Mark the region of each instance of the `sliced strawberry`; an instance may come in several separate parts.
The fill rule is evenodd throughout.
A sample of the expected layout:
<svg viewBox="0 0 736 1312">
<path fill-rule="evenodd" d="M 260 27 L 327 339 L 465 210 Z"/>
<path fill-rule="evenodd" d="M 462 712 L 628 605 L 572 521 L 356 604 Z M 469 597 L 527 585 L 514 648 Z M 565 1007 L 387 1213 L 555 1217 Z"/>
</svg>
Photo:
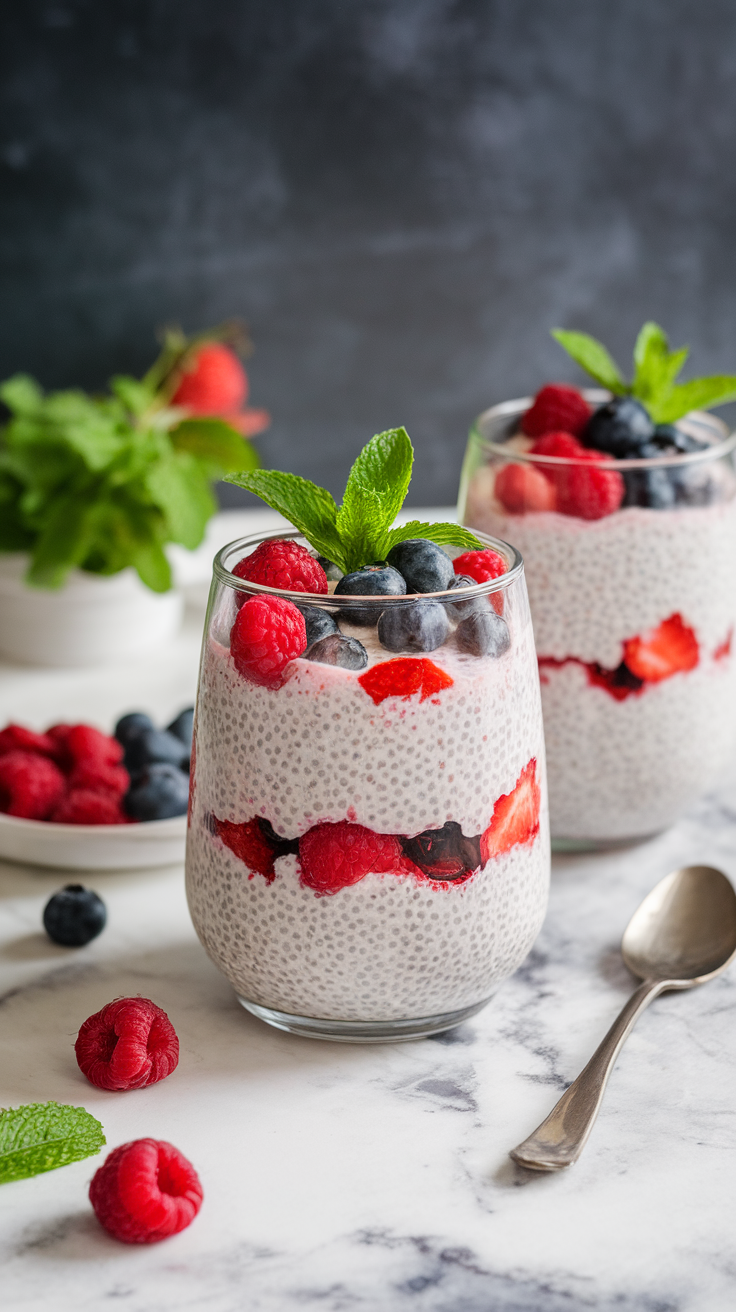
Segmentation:
<svg viewBox="0 0 736 1312">
<path fill-rule="evenodd" d="M 481 836 L 480 842 L 482 863 L 507 852 L 516 845 L 531 842 L 539 831 L 539 817 L 541 801 L 541 790 L 536 778 L 536 759 L 532 758 L 521 773 L 512 792 L 499 797 L 495 804 L 490 825 Z"/>
<path fill-rule="evenodd" d="M 680 613 L 675 613 L 644 637 L 636 637 L 624 642 L 624 663 L 635 676 L 647 682 L 658 682 L 666 679 L 677 673 L 692 670 L 698 665 L 699 649 L 694 629 L 685 625 Z"/>
<path fill-rule="evenodd" d="M 453 678 L 431 660 L 424 658 L 398 658 L 377 664 L 358 677 L 358 682 L 377 705 L 392 696 L 407 698 L 420 692 L 422 701 L 453 685 Z"/>
<path fill-rule="evenodd" d="M 249 869 L 264 876 L 268 885 L 274 881 L 276 872 L 274 864 L 278 851 L 276 845 L 268 839 L 264 833 L 258 816 L 245 823 L 235 823 L 213 817 L 216 835 Z"/>
<path fill-rule="evenodd" d="M 500 469 L 496 476 L 495 485 L 495 495 L 508 512 L 518 514 L 551 511 L 555 509 L 556 497 L 554 485 L 541 471 L 530 465 L 524 465 L 510 462 Z"/>
</svg>

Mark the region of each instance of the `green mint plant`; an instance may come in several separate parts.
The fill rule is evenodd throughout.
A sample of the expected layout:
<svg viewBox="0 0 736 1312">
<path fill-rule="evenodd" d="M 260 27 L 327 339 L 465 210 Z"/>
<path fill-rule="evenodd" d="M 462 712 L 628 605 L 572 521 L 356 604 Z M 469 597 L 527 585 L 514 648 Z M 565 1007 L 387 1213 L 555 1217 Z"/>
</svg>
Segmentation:
<svg viewBox="0 0 736 1312">
<path fill-rule="evenodd" d="M 616 363 L 603 345 L 588 334 L 558 329 L 552 330 L 552 335 L 575 361 L 594 379 L 615 395 L 630 395 L 641 401 L 656 424 L 673 423 L 693 409 L 702 409 L 723 404 L 736 398 L 736 375 L 718 375 L 703 377 L 679 384 L 676 380 L 689 354 L 688 346 L 671 352 L 666 334 L 660 326 L 651 321 L 644 324 L 638 335 L 634 350 L 634 374 L 631 383 L 627 383 Z"/>
<path fill-rule="evenodd" d="M 98 1153 L 106 1141 L 101 1124 L 86 1109 L 51 1102 L 31 1104 L 12 1109 L 0 1109 L 0 1184 L 15 1181 L 55 1169 Z"/>
<path fill-rule="evenodd" d="M 359 454 L 350 472 L 340 507 L 327 490 L 299 476 L 281 471 L 257 470 L 227 475 L 225 480 L 256 494 L 297 528 L 317 551 L 348 573 L 385 558 L 393 546 L 404 540 L 421 537 L 442 545 L 453 545 L 471 549 L 481 548 L 482 544 L 472 533 L 456 524 L 412 522 L 400 527 L 392 527 L 408 491 L 414 458 L 412 443 L 405 429 L 399 426 L 374 436 Z"/>
<path fill-rule="evenodd" d="M 74 389 L 45 395 L 33 378 L 19 374 L 0 385 L 0 397 L 12 416 L 0 433 L 0 551 L 29 553 L 28 583 L 42 588 L 59 588 L 74 566 L 98 575 L 112 575 L 130 566 L 153 592 L 166 592 L 171 586 L 171 570 L 163 547 L 172 541 L 193 550 L 201 542 L 207 522 L 217 509 L 210 484 L 228 471 L 252 468 L 260 463 L 251 445 L 222 419 L 183 419 L 181 413 L 163 405 L 157 395 L 161 372 L 154 367 L 142 382 L 122 375 L 112 381 L 112 394 L 96 398 Z"/>
</svg>

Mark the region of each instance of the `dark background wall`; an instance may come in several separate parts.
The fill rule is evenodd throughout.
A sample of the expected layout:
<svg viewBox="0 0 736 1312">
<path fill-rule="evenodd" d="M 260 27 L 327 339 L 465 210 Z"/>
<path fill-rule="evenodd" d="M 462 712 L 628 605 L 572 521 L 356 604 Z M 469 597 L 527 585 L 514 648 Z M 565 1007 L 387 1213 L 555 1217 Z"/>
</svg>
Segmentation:
<svg viewBox="0 0 736 1312">
<path fill-rule="evenodd" d="M 143 371 L 155 352 L 154 329 L 165 320 L 180 320 L 189 331 L 235 314 L 248 320 L 258 350 L 250 362 L 253 404 L 270 408 L 275 422 L 260 444 L 265 463 L 299 471 L 339 492 L 356 449 L 376 430 L 404 421 L 419 452 L 413 504 L 452 502 L 468 423 L 481 407 L 576 372 L 547 334 L 552 325 L 579 327 L 601 336 L 627 365 L 635 331 L 647 316 L 663 322 L 676 344 L 691 343 L 694 372 L 736 371 L 736 12 L 731 0 L 267 0 L 6 0 L 2 8 L 1 240 L 0 377 L 23 368 L 47 385 L 101 385 L 114 370 Z"/>
</svg>

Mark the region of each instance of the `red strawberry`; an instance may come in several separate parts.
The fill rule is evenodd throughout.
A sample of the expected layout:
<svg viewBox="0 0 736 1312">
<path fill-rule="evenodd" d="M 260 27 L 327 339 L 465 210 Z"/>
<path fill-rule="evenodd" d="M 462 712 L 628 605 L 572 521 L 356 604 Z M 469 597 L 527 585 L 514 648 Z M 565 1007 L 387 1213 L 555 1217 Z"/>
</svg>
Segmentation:
<svg viewBox="0 0 736 1312">
<path fill-rule="evenodd" d="M 277 539 L 261 542 L 253 553 L 237 563 L 232 572 L 241 579 L 280 589 L 309 593 L 328 594 L 327 578 L 324 569 L 305 547 L 289 539 Z"/>
<path fill-rule="evenodd" d="M 507 852 L 516 845 L 531 842 L 539 831 L 539 818 L 541 799 L 541 790 L 536 778 L 536 759 L 532 758 L 521 773 L 512 792 L 499 797 L 495 804 L 490 825 L 481 836 L 481 858 L 484 865 L 488 861 Z"/>
<path fill-rule="evenodd" d="M 275 870 L 274 863 L 277 852 L 274 844 L 264 834 L 258 816 L 245 823 L 235 823 L 213 817 L 216 834 L 227 847 L 251 870 L 263 875 L 269 884 L 275 880 Z"/>
<path fill-rule="evenodd" d="M 550 384 L 541 388 L 537 394 L 532 405 L 522 417 L 521 426 L 523 432 L 532 437 L 539 437 L 548 432 L 563 430 L 576 436 L 581 435 L 592 413 L 590 407 L 577 389 L 566 384 Z"/>
<path fill-rule="evenodd" d="M 595 468 L 608 458 L 601 453 L 584 447 L 568 432 L 549 432 L 534 444 L 531 454 L 564 459 L 572 463 L 561 465 L 548 464 L 540 467 L 542 472 L 552 483 L 556 491 L 557 509 L 562 514 L 590 520 L 598 519 L 614 512 L 619 508 L 624 495 L 624 482 L 621 474 L 616 470 Z"/>
<path fill-rule="evenodd" d="M 220 416 L 239 411 L 248 397 L 248 382 L 246 373 L 240 361 L 233 351 L 222 343 L 210 342 L 200 347 L 184 373 L 171 399 L 172 405 L 186 407 L 193 414 L 199 415 Z"/>
<path fill-rule="evenodd" d="M 453 685 L 453 678 L 431 660 L 424 658 L 399 658 L 379 663 L 365 671 L 357 680 L 376 705 L 393 696 L 406 699 L 420 692 L 422 701 Z"/>
<path fill-rule="evenodd" d="M 409 865 L 405 861 L 399 839 L 393 835 L 382 835 L 360 825 L 347 821 L 317 824 L 299 839 L 300 882 L 320 896 L 331 895 L 362 880 L 368 873 L 401 872 Z"/>
<path fill-rule="evenodd" d="M 250 598 L 240 609 L 231 630 L 230 639 L 231 654 L 238 671 L 251 682 L 272 689 L 280 687 L 286 667 L 294 659 L 302 654 L 306 648 L 306 629 L 304 617 L 293 603 L 283 598 L 260 596 Z"/>
<path fill-rule="evenodd" d="M 699 649 L 694 629 L 685 625 L 680 614 L 675 613 L 647 635 L 630 639 L 624 643 L 624 664 L 635 676 L 647 682 L 659 682 L 677 673 L 692 670 L 698 665 Z"/>
<path fill-rule="evenodd" d="M 515 514 L 549 511 L 556 509 L 556 498 L 554 485 L 540 470 L 530 465 L 509 462 L 498 471 L 495 481 L 495 494 L 506 510 Z"/>
<path fill-rule="evenodd" d="M 479 583 L 495 579 L 506 573 L 508 567 L 504 558 L 491 549 L 467 551 L 453 560 L 453 567 L 456 574 L 469 576 Z"/>
</svg>

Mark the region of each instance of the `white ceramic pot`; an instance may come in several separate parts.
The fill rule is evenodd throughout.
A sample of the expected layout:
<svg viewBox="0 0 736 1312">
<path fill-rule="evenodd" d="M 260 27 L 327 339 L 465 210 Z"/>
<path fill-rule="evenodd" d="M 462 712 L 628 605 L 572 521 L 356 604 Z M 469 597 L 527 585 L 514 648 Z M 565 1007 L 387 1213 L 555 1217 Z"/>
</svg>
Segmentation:
<svg viewBox="0 0 736 1312">
<path fill-rule="evenodd" d="M 124 660 L 165 642 L 175 634 L 181 623 L 184 598 L 175 590 L 162 594 L 155 593 L 142 584 L 132 567 L 108 577 L 75 570 L 61 589 L 54 591 L 29 587 L 23 580 L 29 562 L 24 555 L 0 555 L 0 655 L 8 660 L 42 666 L 73 667 L 93 666 Z"/>
</svg>

